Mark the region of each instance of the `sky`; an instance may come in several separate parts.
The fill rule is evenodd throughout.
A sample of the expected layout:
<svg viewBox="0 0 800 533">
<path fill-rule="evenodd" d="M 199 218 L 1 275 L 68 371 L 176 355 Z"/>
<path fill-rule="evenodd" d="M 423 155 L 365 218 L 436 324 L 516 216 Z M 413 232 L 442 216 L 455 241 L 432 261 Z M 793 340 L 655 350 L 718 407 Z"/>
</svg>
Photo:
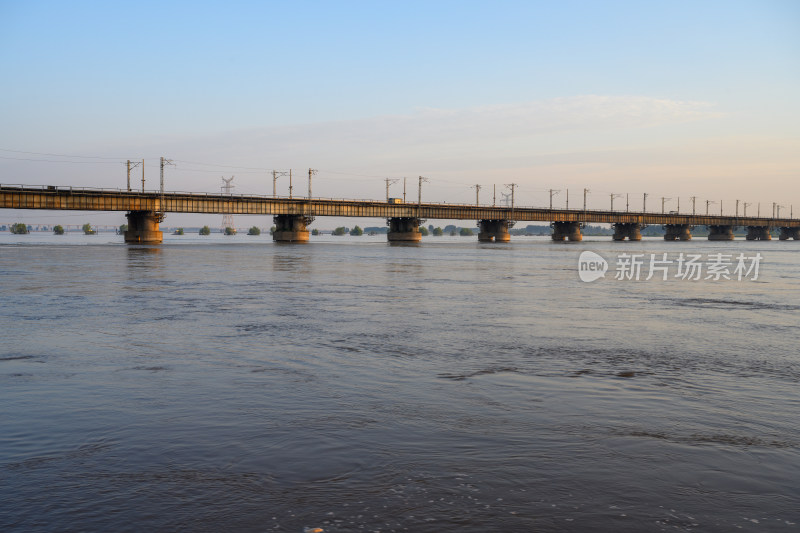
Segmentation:
<svg viewBox="0 0 800 533">
<path fill-rule="evenodd" d="M 0 183 L 125 188 L 125 160 L 145 160 L 146 188 L 157 188 L 159 157 L 173 159 L 165 174 L 166 190 L 219 192 L 223 177 L 235 176 L 236 194 L 272 194 L 272 170 L 293 170 L 295 194 L 306 195 L 308 168 L 315 168 L 314 197 L 384 199 L 386 178 L 397 179 L 389 194 L 402 197 L 402 178 L 408 178 L 408 195 L 416 198 L 418 177 L 424 175 L 423 202 L 475 202 L 475 185 L 481 185 L 480 203 L 491 203 L 492 189 L 507 193 L 506 184 L 516 183 L 516 205 L 547 206 L 553 189 L 555 206 L 578 205 L 586 188 L 589 208 L 609 208 L 611 193 L 631 195 L 631 209 L 642 208 L 643 193 L 649 193 L 647 210 L 660 210 L 662 197 L 668 210 L 712 200 L 732 214 L 736 200 L 771 207 L 773 202 L 800 208 L 800 4 L 797 0 L 717 1 L 584 1 L 224 2 L 40 2 L 0 0 Z M 22 216 L 27 221 L 51 222 L 54 212 L 0 212 L 0 224 Z M 197 215 L 172 215 L 166 224 L 203 222 Z M 91 221 L 125 221 L 121 214 L 95 213 Z M 288 194 L 288 178 L 279 178 L 278 194 Z"/>
</svg>

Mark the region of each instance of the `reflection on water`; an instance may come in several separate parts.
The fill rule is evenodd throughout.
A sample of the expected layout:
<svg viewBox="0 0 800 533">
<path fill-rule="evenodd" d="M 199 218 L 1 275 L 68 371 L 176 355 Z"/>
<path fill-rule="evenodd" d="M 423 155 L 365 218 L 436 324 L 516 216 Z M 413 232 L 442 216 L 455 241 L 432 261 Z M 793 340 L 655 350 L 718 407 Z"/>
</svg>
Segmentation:
<svg viewBox="0 0 800 533">
<path fill-rule="evenodd" d="M 309 253 L 304 250 L 305 246 L 299 246 L 291 247 L 282 243 L 281 248 L 286 247 L 281 253 L 272 255 L 272 267 L 274 272 L 292 273 L 300 275 L 312 275 L 314 263 Z"/>
<path fill-rule="evenodd" d="M 791 531 L 800 525 L 799 357 L 796 348 L 796 311 L 800 295 L 799 250 L 775 242 L 678 243 L 699 254 L 734 248 L 765 255 L 760 282 L 580 282 L 575 269 L 579 252 L 590 248 L 609 258 L 620 252 L 674 252 L 676 243 L 585 241 L 579 247 L 553 244 L 544 239 L 520 239 L 496 247 L 458 238 L 427 238 L 418 246 L 389 246 L 378 238 L 320 239 L 305 246 L 276 246 L 267 239 L 185 239 L 158 246 L 19 245 L 0 247 L 0 318 L 4 330 L 0 361 L 0 500 L 1 531 L 87 530 L 303 531 L 304 526 L 336 531 Z"/>
<path fill-rule="evenodd" d="M 158 245 L 127 245 L 126 247 L 128 254 L 129 258 L 139 258 L 148 256 L 153 255 L 160 255 L 163 251 L 162 246 Z"/>
<path fill-rule="evenodd" d="M 147 246 L 132 245 L 127 247 L 127 264 L 129 268 L 152 268 L 157 267 L 159 257 L 164 250 L 159 245 Z"/>
<path fill-rule="evenodd" d="M 395 247 L 417 247 L 421 246 L 421 242 L 415 242 L 393 241 L 389 241 L 386 243 L 390 246 Z"/>
</svg>

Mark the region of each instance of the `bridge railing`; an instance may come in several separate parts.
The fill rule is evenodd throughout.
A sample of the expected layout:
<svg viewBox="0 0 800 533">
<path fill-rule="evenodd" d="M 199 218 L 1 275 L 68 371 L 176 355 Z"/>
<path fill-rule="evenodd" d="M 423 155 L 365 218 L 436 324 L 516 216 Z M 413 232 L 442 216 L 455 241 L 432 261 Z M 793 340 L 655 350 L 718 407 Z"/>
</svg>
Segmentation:
<svg viewBox="0 0 800 533">
<path fill-rule="evenodd" d="M 768 220 L 795 220 L 794 215 L 780 217 L 767 215 L 763 216 L 747 217 L 736 215 L 732 215 L 679 212 L 672 211 L 663 213 L 659 211 L 644 211 L 592 209 L 558 207 L 521 205 L 514 206 L 467 203 L 435 202 L 422 202 L 422 206 L 445 206 L 459 208 L 490 208 L 510 210 L 533 210 L 541 212 L 557 212 L 584 213 L 588 215 L 606 215 L 610 214 L 619 215 L 627 214 L 636 215 L 645 214 L 649 215 L 709 217 L 719 217 L 733 219 L 742 218 Z M 276 196 L 268 194 L 227 193 L 215 192 L 165 191 L 165 195 L 177 195 L 201 196 L 214 198 L 262 199 L 266 200 L 295 201 L 299 202 L 308 201 L 321 201 L 384 204 L 386 200 L 367 199 L 316 197 L 295 196 L 291 198 L 282 195 Z M 161 190 L 148 190 L 144 191 L 119 188 L 109 188 L 19 184 L 0 183 L 0 190 L 5 189 L 54 191 L 78 193 L 82 192 L 99 194 L 106 193 L 137 195 L 159 195 Z M 417 206 L 417 202 L 413 201 L 390 205 L 409 207 Z"/>
</svg>

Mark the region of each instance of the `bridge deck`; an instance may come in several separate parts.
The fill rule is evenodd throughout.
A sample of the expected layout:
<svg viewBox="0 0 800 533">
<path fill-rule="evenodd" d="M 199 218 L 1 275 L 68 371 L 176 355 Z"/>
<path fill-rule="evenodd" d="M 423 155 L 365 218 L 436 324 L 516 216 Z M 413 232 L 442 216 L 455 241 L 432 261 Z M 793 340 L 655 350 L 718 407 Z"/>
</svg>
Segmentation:
<svg viewBox="0 0 800 533">
<path fill-rule="evenodd" d="M 504 220 L 549 222 L 636 223 L 647 225 L 684 224 L 695 226 L 706 225 L 800 227 L 800 218 L 740 217 L 713 215 L 670 214 L 595 210 L 530 208 L 526 207 L 500 207 L 431 203 L 410 203 L 392 204 L 382 201 L 305 198 L 295 198 L 172 192 L 161 195 L 157 192 L 133 192 L 103 189 L 80 189 L 65 187 L 41 187 L 0 185 L 0 208 L 13 209 L 108 211 L 145 211 L 189 213 L 261 215 L 294 214 L 321 216 L 386 218 L 395 217 L 415 217 L 423 219 Z"/>
</svg>

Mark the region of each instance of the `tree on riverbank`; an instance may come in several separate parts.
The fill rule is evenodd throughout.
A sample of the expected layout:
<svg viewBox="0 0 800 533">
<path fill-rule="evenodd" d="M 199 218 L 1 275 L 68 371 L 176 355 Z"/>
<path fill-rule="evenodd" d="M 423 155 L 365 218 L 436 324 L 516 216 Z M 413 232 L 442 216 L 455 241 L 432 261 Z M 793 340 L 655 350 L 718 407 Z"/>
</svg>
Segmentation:
<svg viewBox="0 0 800 533">
<path fill-rule="evenodd" d="M 29 232 L 28 227 L 23 223 L 16 223 L 11 226 L 10 230 L 12 234 L 28 234 Z"/>
<path fill-rule="evenodd" d="M 65 231 L 64 232 L 64 228 L 60 225 L 56 225 L 53 229 L 54 234 L 59 235 L 63 235 Z"/>
<path fill-rule="evenodd" d="M 83 231 L 85 235 L 93 235 L 97 233 L 97 231 L 91 227 L 92 226 L 88 223 L 87 223 L 82 226 L 82 231 Z"/>
<path fill-rule="evenodd" d="M 252 235 L 257 236 L 261 234 L 261 230 L 256 226 L 252 226 L 248 231 L 248 235 Z"/>
<path fill-rule="evenodd" d="M 207 236 L 210 235 L 211 232 L 209 227 L 207 226 L 203 226 L 199 231 L 199 235 Z"/>
</svg>

